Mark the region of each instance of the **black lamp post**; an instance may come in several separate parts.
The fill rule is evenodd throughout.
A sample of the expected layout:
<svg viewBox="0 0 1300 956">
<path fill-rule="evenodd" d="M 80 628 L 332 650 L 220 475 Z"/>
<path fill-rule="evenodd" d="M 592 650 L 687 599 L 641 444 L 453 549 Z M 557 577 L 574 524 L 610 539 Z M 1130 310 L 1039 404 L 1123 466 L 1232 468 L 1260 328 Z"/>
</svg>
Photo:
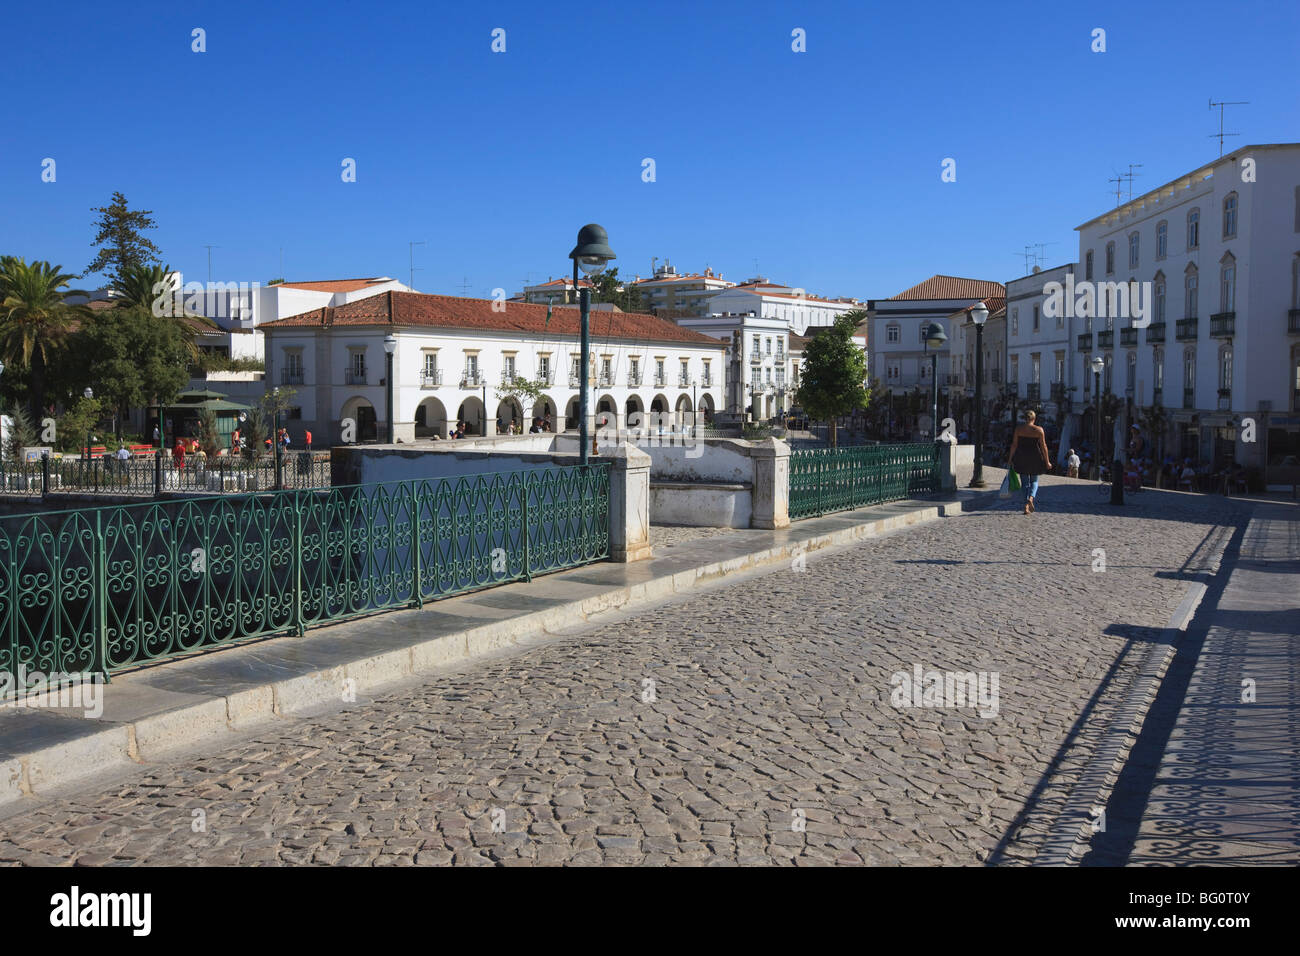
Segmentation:
<svg viewBox="0 0 1300 956">
<path fill-rule="evenodd" d="M 975 371 L 976 379 L 974 397 L 975 408 L 974 413 L 974 427 L 975 431 L 973 476 L 968 488 L 985 488 L 982 472 L 983 435 L 982 408 L 982 387 L 983 371 L 982 348 L 982 334 L 983 326 L 988 317 L 988 310 L 984 303 L 980 303 L 970 309 L 970 317 L 976 328 L 976 338 Z"/>
<path fill-rule="evenodd" d="M 925 341 L 925 351 L 929 354 L 931 365 L 931 378 L 932 382 L 931 395 L 932 442 L 937 440 L 937 367 L 938 349 L 946 343 L 947 337 L 941 326 L 937 323 L 932 323 L 926 328 Z"/>
<path fill-rule="evenodd" d="M 87 447 L 86 459 L 89 463 L 92 459 L 93 429 L 88 430 L 87 441 Z M 83 392 L 83 396 L 88 400 L 93 399 L 93 389 L 88 385 Z"/>
<path fill-rule="evenodd" d="M 388 444 L 393 444 L 395 440 L 394 405 L 394 388 L 393 377 L 394 355 L 397 344 L 397 338 L 390 332 L 383 340 L 383 347 L 386 354 L 386 385 L 387 417 L 386 438 Z"/>
<path fill-rule="evenodd" d="M 1096 449 L 1094 456 L 1096 471 L 1096 477 L 1100 480 L 1102 456 L 1102 416 L 1101 375 L 1105 364 L 1103 359 L 1099 356 L 1095 356 L 1091 362 L 1091 366 L 1094 373 L 1094 399 L 1097 421 Z"/>
<path fill-rule="evenodd" d="M 579 411 L 580 415 L 579 441 L 580 447 L 580 465 L 587 465 L 589 456 L 588 446 L 589 372 L 590 337 L 589 332 L 590 287 L 578 288 L 579 268 L 589 277 L 595 277 L 604 270 L 608 262 L 616 257 L 609 245 L 606 230 L 597 224 L 588 224 L 580 229 L 575 247 L 568 256 L 574 261 L 573 275 L 574 287 L 578 290 L 580 310 L 580 371 L 579 375 L 580 401 Z"/>
</svg>

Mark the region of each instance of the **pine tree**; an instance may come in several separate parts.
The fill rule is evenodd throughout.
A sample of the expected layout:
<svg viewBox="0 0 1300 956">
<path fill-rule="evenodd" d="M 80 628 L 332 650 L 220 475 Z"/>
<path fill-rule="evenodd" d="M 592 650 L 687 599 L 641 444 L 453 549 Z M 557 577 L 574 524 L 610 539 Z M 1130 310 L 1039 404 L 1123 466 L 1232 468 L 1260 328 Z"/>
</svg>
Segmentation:
<svg viewBox="0 0 1300 956">
<path fill-rule="evenodd" d="M 129 210 L 126 199 L 121 192 L 114 192 L 109 206 L 91 208 L 100 215 L 96 223 L 97 233 L 91 244 L 100 249 L 84 274 L 106 272 L 111 286 L 118 286 L 123 282 L 129 269 L 160 263 L 160 251 L 150 240 L 142 235 L 143 230 L 156 228 L 156 223 L 150 218 L 151 210 Z"/>
</svg>

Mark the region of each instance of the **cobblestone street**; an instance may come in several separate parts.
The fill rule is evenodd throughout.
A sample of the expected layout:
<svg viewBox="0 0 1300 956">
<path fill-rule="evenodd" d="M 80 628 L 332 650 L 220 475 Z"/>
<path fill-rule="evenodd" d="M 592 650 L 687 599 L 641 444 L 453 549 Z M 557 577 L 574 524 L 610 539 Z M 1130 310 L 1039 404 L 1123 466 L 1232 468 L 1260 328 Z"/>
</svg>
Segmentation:
<svg viewBox="0 0 1300 956">
<path fill-rule="evenodd" d="M 377 700 L 265 730 L 238 746 L 149 768 L 117 786 L 50 802 L 0 821 L 0 863 L 249 864 L 941 864 L 1022 863 L 1031 859 L 1137 669 L 1187 589 L 1187 574 L 1224 545 L 1249 506 L 1222 497 L 1145 492 L 1114 509 L 1092 485 L 1048 478 L 1035 516 L 1023 516 L 1008 503 L 807 558 L 805 566 L 730 579 L 681 599 L 450 671 Z M 891 675 L 920 669 L 997 674 L 996 713 L 981 717 L 981 705 L 899 708 L 891 703 Z"/>
</svg>

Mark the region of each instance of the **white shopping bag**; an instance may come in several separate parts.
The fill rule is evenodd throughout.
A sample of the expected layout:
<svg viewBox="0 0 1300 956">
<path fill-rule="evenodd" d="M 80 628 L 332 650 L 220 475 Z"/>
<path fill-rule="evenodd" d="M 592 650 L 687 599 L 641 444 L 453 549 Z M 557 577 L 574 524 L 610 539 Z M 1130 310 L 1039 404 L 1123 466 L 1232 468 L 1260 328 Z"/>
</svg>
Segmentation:
<svg viewBox="0 0 1300 956">
<path fill-rule="evenodd" d="M 1004 478 L 998 492 L 999 499 L 1009 499 L 1011 495 L 1009 484 L 1010 473 L 1004 476 Z"/>
</svg>

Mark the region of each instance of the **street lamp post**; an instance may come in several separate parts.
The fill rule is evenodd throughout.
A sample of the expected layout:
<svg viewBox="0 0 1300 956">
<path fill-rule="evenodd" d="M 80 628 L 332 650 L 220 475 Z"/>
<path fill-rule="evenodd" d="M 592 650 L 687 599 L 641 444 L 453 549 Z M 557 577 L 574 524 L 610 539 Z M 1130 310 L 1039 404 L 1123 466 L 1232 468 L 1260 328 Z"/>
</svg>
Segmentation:
<svg viewBox="0 0 1300 956">
<path fill-rule="evenodd" d="M 579 437 L 580 465 L 586 466 L 589 460 L 588 437 L 590 335 L 589 330 L 590 286 L 578 290 L 579 268 L 589 277 L 594 278 L 604 270 L 608 262 L 616 257 L 609 245 L 607 231 L 598 224 L 590 223 L 580 229 L 575 247 L 569 255 L 573 262 L 573 282 L 579 296 L 580 314 L 580 371 L 579 375 L 580 401 L 579 409 L 580 419 Z"/>
<path fill-rule="evenodd" d="M 93 429 L 88 429 L 87 442 L 87 448 L 86 459 L 89 464 L 92 459 Z M 83 396 L 88 400 L 93 399 L 93 389 L 88 385 L 83 392 Z"/>
<path fill-rule="evenodd" d="M 1097 479 L 1100 480 L 1102 455 L 1102 416 L 1101 385 L 1101 375 L 1104 368 L 1104 360 L 1099 356 L 1095 356 L 1091 362 L 1091 366 L 1094 373 L 1094 399 L 1097 422 L 1096 448 L 1094 457 Z"/>
<path fill-rule="evenodd" d="M 976 328 L 976 338 L 975 371 L 976 379 L 974 395 L 975 410 L 974 419 L 975 431 L 973 476 L 968 488 L 985 488 L 982 472 L 983 433 L 982 410 L 982 385 L 983 371 L 982 348 L 982 334 L 983 326 L 988 317 L 988 310 L 984 303 L 979 303 L 970 310 L 970 317 Z"/>
<path fill-rule="evenodd" d="M 947 342 L 947 337 L 939 323 L 932 323 L 926 328 L 925 343 L 925 351 L 929 354 L 931 365 L 931 378 L 932 442 L 937 440 L 937 367 L 938 349 Z"/>
<path fill-rule="evenodd" d="M 383 340 L 383 347 L 386 354 L 386 378 L 387 422 L 386 435 L 388 444 L 393 444 L 395 440 L 394 405 L 394 386 L 393 379 L 394 355 L 397 344 L 397 338 L 390 332 Z"/>
</svg>

